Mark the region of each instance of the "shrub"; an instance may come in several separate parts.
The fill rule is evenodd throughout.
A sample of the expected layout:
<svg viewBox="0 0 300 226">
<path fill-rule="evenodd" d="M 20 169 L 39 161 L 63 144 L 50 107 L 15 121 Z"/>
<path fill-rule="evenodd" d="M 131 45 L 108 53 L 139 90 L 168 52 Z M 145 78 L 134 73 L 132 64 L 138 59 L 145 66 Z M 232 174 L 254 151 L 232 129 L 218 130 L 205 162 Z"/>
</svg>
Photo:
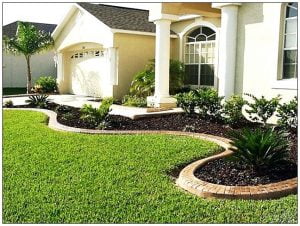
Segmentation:
<svg viewBox="0 0 300 226">
<path fill-rule="evenodd" d="M 279 104 L 280 99 L 281 99 L 279 95 L 269 100 L 267 99 L 263 96 L 260 98 L 258 98 L 253 95 L 249 94 L 244 94 L 250 97 L 254 100 L 254 103 L 247 103 L 247 104 L 250 108 L 251 109 L 246 109 L 246 111 L 249 115 L 250 119 L 256 122 L 259 122 L 264 124 L 265 126 L 267 121 L 270 117 L 272 117 L 276 110 Z"/>
<path fill-rule="evenodd" d="M 212 88 L 204 87 L 196 90 L 197 102 L 197 106 L 199 109 L 199 114 L 201 118 L 210 120 L 215 121 L 219 121 L 223 118 L 221 117 L 222 111 L 222 105 L 221 103 L 224 98 L 225 97 L 219 97 L 217 91 Z"/>
<path fill-rule="evenodd" d="M 128 95 L 125 95 L 122 100 L 122 105 L 127 106 L 144 107 L 148 106 L 147 105 L 147 102 L 145 97 L 141 97 Z"/>
<path fill-rule="evenodd" d="M 34 92 L 43 93 L 52 93 L 57 91 L 57 86 L 56 79 L 54 77 L 48 76 L 41 76 L 35 83 L 35 85 L 33 89 Z"/>
<path fill-rule="evenodd" d="M 197 99 L 196 92 L 193 90 L 189 91 L 191 92 L 183 93 L 179 93 L 175 95 L 175 97 L 177 101 L 177 106 L 181 107 L 187 115 L 188 114 L 193 114 L 195 111 L 195 106 L 196 108 L 198 97 Z"/>
<path fill-rule="evenodd" d="M 297 105 L 298 107 L 297 97 L 295 96 L 289 103 L 279 104 L 278 110 L 277 117 L 279 117 L 278 121 L 278 125 L 285 129 L 290 130 L 297 130 L 298 123 L 297 114 Z"/>
<path fill-rule="evenodd" d="M 71 112 L 67 112 L 63 114 L 62 114 L 61 118 L 66 121 L 73 120 L 73 116 L 74 117 L 72 113 Z"/>
<path fill-rule="evenodd" d="M 80 118 L 85 121 L 95 126 L 96 127 L 105 120 L 110 110 L 110 107 L 113 102 L 113 99 L 111 98 L 107 98 L 103 99 L 99 108 L 93 108 L 92 105 L 85 104 L 80 110 L 81 116 Z"/>
<path fill-rule="evenodd" d="M 257 129 L 253 131 L 249 129 L 244 129 L 241 131 L 232 131 L 230 134 L 232 140 L 231 145 L 234 145 L 231 149 L 234 153 L 232 158 L 253 167 L 256 171 L 261 172 L 265 169 L 280 164 L 287 159 L 288 155 L 288 151 L 289 145 L 286 136 L 283 132 L 275 132 L 274 129 L 269 128 L 267 129 Z"/>
<path fill-rule="evenodd" d="M 225 122 L 232 126 L 234 126 L 238 125 L 242 123 L 246 120 L 242 112 L 242 109 L 245 104 L 247 104 L 247 101 L 243 99 L 244 98 L 238 95 L 233 95 L 227 100 L 225 102 L 223 109 L 224 118 Z"/>
<path fill-rule="evenodd" d="M 64 105 L 60 105 L 56 107 L 55 111 L 57 112 L 66 113 L 71 111 L 73 109 L 69 106 Z"/>
<path fill-rule="evenodd" d="M 29 96 L 29 100 L 24 101 L 27 103 L 29 103 L 29 105 L 34 106 L 40 108 L 46 108 L 48 106 L 49 102 L 47 99 L 48 99 L 48 95 L 47 95 L 41 94 L 43 95 L 33 95 Z"/>
<path fill-rule="evenodd" d="M 13 107 L 13 105 L 14 105 L 12 100 L 8 100 L 4 102 L 3 106 L 7 108 Z"/>
<path fill-rule="evenodd" d="M 152 60 L 146 65 L 145 69 L 139 72 L 135 75 L 131 84 L 130 91 L 130 95 L 135 96 L 141 97 L 145 97 L 153 95 L 155 86 L 155 62 L 156 61 Z M 179 61 L 175 60 L 170 60 L 170 70 L 169 68 L 170 76 L 170 93 L 175 95 L 176 91 L 176 90 L 180 89 L 183 85 L 184 71 L 184 64 Z"/>
</svg>

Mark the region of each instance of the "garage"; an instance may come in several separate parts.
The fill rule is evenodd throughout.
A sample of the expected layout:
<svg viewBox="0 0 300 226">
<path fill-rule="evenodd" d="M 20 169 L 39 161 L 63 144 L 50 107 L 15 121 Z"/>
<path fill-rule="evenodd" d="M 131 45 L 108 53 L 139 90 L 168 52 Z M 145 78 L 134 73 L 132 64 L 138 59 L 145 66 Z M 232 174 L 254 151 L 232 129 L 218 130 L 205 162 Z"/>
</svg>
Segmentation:
<svg viewBox="0 0 300 226">
<path fill-rule="evenodd" d="M 102 96 L 101 90 L 101 86 L 104 82 L 104 76 L 107 75 L 106 68 L 106 62 L 107 64 L 106 57 L 107 55 L 105 49 L 90 49 L 88 50 L 71 52 L 69 56 L 70 64 L 69 63 L 70 70 L 71 92 L 78 95 L 97 96 Z"/>
</svg>

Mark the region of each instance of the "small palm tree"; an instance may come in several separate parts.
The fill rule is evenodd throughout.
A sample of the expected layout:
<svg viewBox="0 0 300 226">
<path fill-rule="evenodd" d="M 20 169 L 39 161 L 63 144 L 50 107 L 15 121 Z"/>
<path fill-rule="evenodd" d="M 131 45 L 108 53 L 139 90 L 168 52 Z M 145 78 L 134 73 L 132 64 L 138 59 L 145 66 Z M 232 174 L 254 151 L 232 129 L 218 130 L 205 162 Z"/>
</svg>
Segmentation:
<svg viewBox="0 0 300 226">
<path fill-rule="evenodd" d="M 17 55 L 24 55 L 26 60 L 27 66 L 27 93 L 30 93 L 32 85 L 31 82 L 31 73 L 30 60 L 32 55 L 39 53 L 43 51 L 49 50 L 54 46 L 54 41 L 50 33 L 39 30 L 33 25 L 29 23 L 23 22 L 18 22 L 18 26 L 17 31 L 15 37 L 10 38 L 6 36 L 3 37 L 4 43 L 4 50 L 9 53 Z"/>
</svg>

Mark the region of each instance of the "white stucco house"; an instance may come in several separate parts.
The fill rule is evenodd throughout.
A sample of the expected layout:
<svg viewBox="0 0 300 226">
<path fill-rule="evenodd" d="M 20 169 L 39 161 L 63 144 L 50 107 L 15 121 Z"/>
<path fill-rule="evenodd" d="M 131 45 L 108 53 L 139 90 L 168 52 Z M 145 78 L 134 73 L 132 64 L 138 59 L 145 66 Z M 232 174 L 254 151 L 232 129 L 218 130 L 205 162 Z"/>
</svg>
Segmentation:
<svg viewBox="0 0 300 226">
<path fill-rule="evenodd" d="M 3 52 L 2 57 L 2 79 L 4 88 L 11 87 L 26 87 L 27 79 L 27 69 L 25 57 L 21 55 L 14 55 Z M 56 73 L 57 71 L 55 66 L 54 57 L 55 56 L 54 51 L 49 51 L 39 54 L 34 55 L 31 59 L 32 79 L 33 82 L 37 80 L 41 76 L 49 76 L 56 77 Z M 2 29 L 2 34 L 8 37 L 14 37 L 17 31 L 17 21 L 6 25 Z M 55 24 L 38 23 L 34 22 L 28 22 L 41 30 L 52 33 L 56 26 Z"/>
<path fill-rule="evenodd" d="M 298 6 L 297 2 L 285 3 L 210 3 L 206 2 L 194 3 L 155 3 L 149 11 L 129 8 L 87 3 L 79 3 L 74 5 L 53 32 L 57 61 L 57 76 L 60 92 L 103 97 L 110 96 L 119 98 L 128 93 L 130 83 L 134 74 L 144 68 L 149 59 L 155 58 L 155 93 L 153 97 L 148 97 L 148 103 L 157 107 L 166 106 L 174 106 L 175 101 L 169 94 L 169 58 L 177 59 L 185 63 L 186 69 L 186 85 L 193 87 L 208 86 L 215 87 L 222 96 L 228 97 L 233 94 L 251 93 L 258 96 L 263 95 L 271 97 L 281 94 L 284 101 L 292 99 L 297 93 L 297 24 Z"/>
</svg>

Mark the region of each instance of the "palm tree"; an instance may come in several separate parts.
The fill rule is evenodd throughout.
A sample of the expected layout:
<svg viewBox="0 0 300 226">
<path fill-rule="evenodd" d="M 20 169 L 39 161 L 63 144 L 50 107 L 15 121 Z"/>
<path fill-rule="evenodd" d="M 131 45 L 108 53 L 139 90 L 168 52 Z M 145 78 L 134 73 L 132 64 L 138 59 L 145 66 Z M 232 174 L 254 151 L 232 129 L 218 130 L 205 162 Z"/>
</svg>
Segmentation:
<svg viewBox="0 0 300 226">
<path fill-rule="evenodd" d="M 54 46 L 54 41 L 50 33 L 39 30 L 33 25 L 29 23 L 23 22 L 18 22 L 18 26 L 16 35 L 14 37 L 10 38 L 6 36 L 3 37 L 4 43 L 4 50 L 9 53 L 17 55 L 24 55 L 26 60 L 27 66 L 27 93 L 30 93 L 32 85 L 31 82 L 31 73 L 30 60 L 32 55 L 39 53 L 43 51 L 49 50 Z"/>
</svg>

